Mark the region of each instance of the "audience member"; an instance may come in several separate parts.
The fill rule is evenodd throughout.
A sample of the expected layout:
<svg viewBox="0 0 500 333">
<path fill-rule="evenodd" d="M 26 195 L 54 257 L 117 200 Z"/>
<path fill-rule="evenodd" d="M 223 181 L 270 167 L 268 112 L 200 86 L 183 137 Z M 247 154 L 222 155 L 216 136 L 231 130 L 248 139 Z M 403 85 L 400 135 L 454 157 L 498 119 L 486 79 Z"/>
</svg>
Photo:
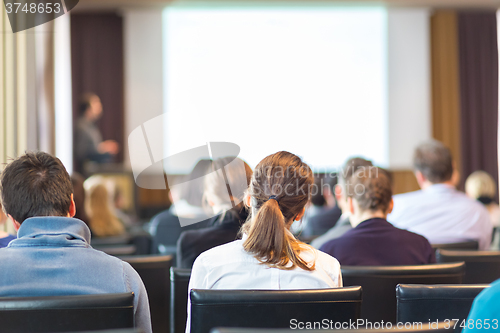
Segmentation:
<svg viewBox="0 0 500 333">
<path fill-rule="evenodd" d="M 186 230 L 200 229 L 208 226 L 209 219 L 206 213 L 202 207 L 202 202 L 204 190 L 204 185 L 203 181 L 195 181 L 202 178 L 207 174 L 212 161 L 207 159 L 203 159 L 198 161 L 190 174 L 183 178 L 185 181 L 185 185 L 178 188 L 177 186 L 170 190 L 169 195 L 172 204 L 169 209 L 159 213 L 152 218 L 149 227 L 149 231 L 153 238 L 152 251 L 153 254 L 176 254 L 176 245 L 181 233 Z M 181 227 L 179 217 L 188 222 L 186 226 Z"/>
<path fill-rule="evenodd" d="M 118 153 L 119 147 L 117 142 L 112 140 L 103 141 L 101 133 L 95 123 L 102 116 L 102 106 L 100 98 L 95 94 L 91 93 L 83 94 L 80 104 L 80 117 L 77 122 L 74 139 L 74 147 L 76 159 L 75 169 L 79 172 L 85 172 L 85 164 L 88 162 L 107 163 L 112 161 L 112 157 Z"/>
<path fill-rule="evenodd" d="M 211 249 L 201 254 L 194 263 L 189 284 L 188 292 L 192 289 L 308 289 L 342 287 L 342 278 L 338 261 L 332 257 L 298 241 L 289 230 L 293 221 L 302 219 L 313 182 L 313 174 L 308 165 L 295 155 L 282 151 L 264 158 L 255 169 L 245 197 L 245 203 L 249 208 L 250 219 L 242 226 L 243 235 L 241 239 Z M 190 332 L 190 305 L 188 297 L 188 309 L 187 332 Z"/>
<path fill-rule="evenodd" d="M 327 242 L 333 239 L 335 239 L 341 236 L 346 232 L 352 229 L 349 219 L 350 213 L 347 204 L 347 196 L 343 195 L 345 194 L 346 179 L 350 177 L 359 169 L 368 169 L 374 166 L 372 162 L 359 157 L 355 157 L 348 159 L 342 169 L 337 175 L 338 183 L 334 188 L 337 204 L 342 212 L 341 216 L 333 227 L 321 236 L 313 240 L 311 244 L 314 248 L 318 249 Z"/>
<path fill-rule="evenodd" d="M 471 198 L 480 202 L 485 206 L 489 213 L 491 222 L 494 228 L 500 226 L 500 210 L 499 205 L 495 202 L 496 190 L 497 186 L 492 176 L 484 171 L 474 171 L 467 179 L 465 183 L 465 193 Z"/>
<path fill-rule="evenodd" d="M 71 179 L 73 187 L 74 195 L 74 199 L 76 208 L 76 212 L 74 217 L 83 221 L 88 225 L 89 219 L 86 213 L 85 203 L 86 195 L 84 185 L 85 178 L 80 174 L 75 172 L 71 175 Z"/>
<path fill-rule="evenodd" d="M 420 235 L 394 227 L 386 219 L 393 207 L 391 184 L 390 180 L 385 171 L 379 168 L 371 168 L 367 170 L 359 170 L 351 177 L 347 179 L 346 186 L 347 206 L 350 213 L 350 222 L 353 228 L 337 239 L 331 240 L 323 245 L 320 250 L 333 256 L 338 259 L 341 265 L 363 265 L 367 266 L 386 265 L 414 265 L 436 263 L 434 251 L 427 239 Z"/>
<path fill-rule="evenodd" d="M 323 176 L 315 176 L 315 181 L 311 196 L 311 200 L 307 207 L 305 215 L 302 222 L 303 226 L 301 233 L 302 236 L 309 237 L 322 235 L 330 229 L 335 226 L 342 213 L 341 209 L 338 207 L 331 189 L 335 186 L 333 177 L 330 179 Z"/>
<path fill-rule="evenodd" d="M 252 171 L 250 167 L 243 161 L 238 158 L 230 157 L 226 157 L 214 161 L 212 167 L 212 172 L 208 173 L 204 180 L 205 188 L 205 198 L 208 204 L 217 216 L 211 219 L 209 223 L 209 227 L 201 229 L 184 231 L 181 235 L 177 243 L 177 266 L 181 268 L 191 268 L 196 258 L 203 252 L 216 246 L 228 243 L 237 239 L 238 234 L 241 226 L 246 220 L 248 216 L 247 210 L 243 203 L 243 192 L 249 184 Z M 228 189 L 226 181 L 230 184 L 244 184 L 245 186 L 238 194 L 234 193 L 234 188 L 231 188 L 231 196 L 228 195 Z M 226 180 L 222 174 L 216 171 L 224 167 Z M 232 162 L 234 159 L 237 163 Z"/>
<path fill-rule="evenodd" d="M 18 231 L 18 238 L 10 242 L 9 246 L 0 250 L 0 261 L 2 265 L 0 272 L 0 297 L 26 297 L 133 292 L 135 321 L 137 327 L 147 333 L 152 332 L 148 300 L 145 288 L 141 279 L 137 273 L 129 264 L 90 247 L 90 231 L 86 224 L 78 219 L 72 218 L 75 214 L 75 205 L 70 177 L 60 160 L 46 153 L 39 152 L 26 154 L 16 159 L 6 166 L 1 175 L 2 201 L 7 215 Z"/>
<path fill-rule="evenodd" d="M 492 236 L 492 227 L 488 213 L 481 203 L 471 199 L 463 193 L 456 190 L 455 186 L 459 174 L 454 170 L 450 150 L 439 141 L 431 140 L 418 146 L 414 155 L 415 176 L 422 190 L 396 195 L 394 199 L 394 209 L 387 219 L 397 227 L 409 230 L 424 236 L 432 243 L 452 243 L 473 240 L 478 241 L 480 250 L 485 250 L 489 248 Z"/>
<path fill-rule="evenodd" d="M 109 237 L 122 235 L 125 233 L 125 229 L 123 225 L 114 213 L 114 209 L 109 192 L 105 183 L 93 185 L 88 192 L 87 206 L 88 210 L 87 210 L 89 218 L 89 226 L 92 232 L 92 236 L 99 237 Z"/>
<path fill-rule="evenodd" d="M 11 235 L 8 233 L 2 230 L 0 230 L 0 248 L 6 247 L 12 240 L 16 239 L 16 236 Z M 2 208 L 2 206 L 0 203 L 0 226 L 6 225 L 5 224 L 7 220 L 7 217 L 4 212 Z"/>
<path fill-rule="evenodd" d="M 498 330 L 500 317 L 500 308 L 498 305 L 500 302 L 500 280 L 496 280 L 491 285 L 476 296 L 472 305 L 468 318 L 464 323 L 459 322 L 457 327 L 463 327 L 462 333 L 483 332 L 489 332 Z"/>
</svg>

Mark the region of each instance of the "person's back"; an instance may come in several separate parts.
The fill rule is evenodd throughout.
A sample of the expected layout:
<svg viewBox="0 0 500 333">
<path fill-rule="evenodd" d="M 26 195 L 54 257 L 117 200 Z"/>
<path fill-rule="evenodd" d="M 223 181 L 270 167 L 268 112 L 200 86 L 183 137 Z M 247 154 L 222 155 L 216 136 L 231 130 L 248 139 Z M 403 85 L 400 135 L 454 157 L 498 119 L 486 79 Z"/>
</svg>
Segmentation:
<svg viewBox="0 0 500 333">
<path fill-rule="evenodd" d="M 289 229 L 294 220 L 299 220 L 303 217 L 313 179 L 312 171 L 299 157 L 287 152 L 279 152 L 267 157 L 259 163 L 254 171 L 245 199 L 245 204 L 249 207 L 250 218 L 242 227 L 243 234 L 242 239 L 219 246 L 202 253 L 194 262 L 188 290 L 195 289 L 309 289 L 342 287 L 342 280 L 339 262 L 332 257 L 296 240 Z M 188 297 L 188 317 L 186 333 L 190 331 L 190 306 Z"/>
<path fill-rule="evenodd" d="M 487 210 L 479 203 L 469 198 L 463 193 L 456 190 L 454 186 L 456 182 L 450 150 L 438 141 L 429 141 L 417 147 L 414 158 L 415 174 L 418 182 L 422 190 L 394 196 L 394 210 L 388 217 L 389 221 L 397 227 L 417 233 L 424 236 L 432 243 L 450 243 L 474 240 L 479 241 L 479 249 L 484 250 L 489 248 L 491 241 L 492 228 Z"/>
<path fill-rule="evenodd" d="M 315 289 L 341 287 L 342 281 L 337 260 L 322 252 L 312 248 L 301 252 L 300 256 L 306 262 L 315 262 L 315 270 L 307 271 L 297 266 L 292 269 L 270 269 L 253 256 L 244 250 L 243 244 L 249 237 L 243 234 L 243 238 L 214 248 L 201 254 L 196 260 L 198 264 L 194 266 L 190 282 L 191 288 L 201 283 L 204 288 L 198 287 L 198 289 L 268 289 L 272 290 L 309 289 Z"/>
<path fill-rule="evenodd" d="M 246 162 L 236 157 L 225 157 L 213 161 L 208 173 L 204 178 L 203 196 L 206 206 L 211 209 L 211 213 L 216 214 L 211 220 L 207 228 L 183 232 L 177 243 L 177 266 L 184 268 L 191 268 L 195 260 L 201 253 L 214 247 L 236 240 L 241 227 L 248 217 L 248 213 L 243 203 L 243 199 L 244 193 L 249 184 L 253 172 Z M 232 184 L 230 195 L 228 195 L 228 184 Z M 224 170 L 224 175 L 217 170 Z"/>
<path fill-rule="evenodd" d="M 350 230 L 340 237 L 330 241 L 323 245 L 320 250 L 332 255 L 339 260 L 341 265 L 358 266 L 414 265 L 434 263 L 436 262 L 433 249 L 426 238 L 420 235 L 404 230 L 396 228 L 382 218 L 372 218 L 364 221 L 355 228 Z"/>
<path fill-rule="evenodd" d="M 346 186 L 347 206 L 350 212 L 350 221 L 354 228 L 350 230 L 340 237 L 325 244 L 319 249 L 337 258 L 342 265 L 363 265 L 367 266 L 378 265 L 415 265 L 432 263 L 436 262 L 434 252 L 430 244 L 423 236 L 404 230 L 396 228 L 385 219 L 393 207 L 391 183 L 386 172 L 379 168 L 371 168 L 368 173 L 363 170 L 358 170 L 353 176 L 348 179 Z"/>
<path fill-rule="evenodd" d="M 203 252 L 215 247 L 239 239 L 238 235 L 241 227 L 246 220 L 248 215 L 245 207 L 239 207 L 239 209 L 230 210 L 222 214 L 211 219 L 208 227 L 195 230 L 187 230 L 182 233 L 177 243 L 177 267 L 182 268 L 191 268 L 197 257 Z"/>
<path fill-rule="evenodd" d="M 151 332 L 151 325 L 147 293 L 141 279 L 137 273 L 129 264 L 90 247 L 90 230 L 83 221 L 73 218 L 75 209 L 70 178 L 61 162 L 48 154 L 39 152 L 23 155 L 8 165 L 1 174 L 2 199 L 6 213 L 13 221 L 18 233 L 18 238 L 10 243 L 7 248 L 0 249 L 0 261 L 2 265 L 0 272 L 0 297 L 18 297 L 92 294 L 134 292 L 135 325 L 146 332 Z"/>
<path fill-rule="evenodd" d="M 352 228 L 349 218 L 350 214 L 347 204 L 347 196 L 345 195 L 346 179 L 350 178 L 357 170 L 363 170 L 368 172 L 374 167 L 371 161 L 365 159 L 360 157 L 350 157 L 345 163 L 341 170 L 337 174 L 338 183 L 335 185 L 333 190 L 336 202 L 341 214 L 334 226 L 318 237 L 311 242 L 311 246 L 317 249 L 321 248 L 322 245 L 329 241 L 340 237 Z"/>
<path fill-rule="evenodd" d="M 480 203 L 469 198 L 463 193 L 456 190 L 453 186 L 442 184 L 434 184 L 422 190 L 401 194 L 394 196 L 394 210 L 389 216 L 389 221 L 399 228 L 405 229 L 425 236 L 430 242 L 435 244 L 461 242 L 471 240 L 479 240 L 481 249 L 487 249 L 490 242 L 492 229 L 488 213 Z"/>
</svg>

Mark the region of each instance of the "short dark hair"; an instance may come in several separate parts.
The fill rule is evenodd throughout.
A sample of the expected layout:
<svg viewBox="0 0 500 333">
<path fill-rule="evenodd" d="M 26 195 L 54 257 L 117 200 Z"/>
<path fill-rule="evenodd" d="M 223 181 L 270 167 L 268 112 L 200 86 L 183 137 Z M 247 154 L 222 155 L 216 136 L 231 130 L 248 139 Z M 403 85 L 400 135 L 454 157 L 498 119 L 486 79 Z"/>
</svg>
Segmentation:
<svg viewBox="0 0 500 333">
<path fill-rule="evenodd" d="M 30 152 L 17 158 L 5 167 L 2 173 L 0 182 L 2 202 L 5 212 L 18 222 L 22 223 L 25 219 L 36 216 L 67 216 L 71 203 L 71 196 L 73 189 L 70 177 L 64 166 L 59 159 L 45 152 Z"/>
<path fill-rule="evenodd" d="M 440 183 L 445 182 L 451 179 L 453 172 L 452 156 L 450 150 L 442 143 L 436 140 L 430 140 L 419 145 L 415 150 L 413 163 L 415 169 L 421 172 L 426 179 L 433 183 Z"/>
<path fill-rule="evenodd" d="M 347 197 L 350 197 L 356 200 L 359 206 L 362 211 L 376 211 L 380 210 L 386 212 L 389 207 L 392 197 L 391 181 L 388 174 L 383 168 L 373 167 L 367 170 L 365 169 L 359 169 L 349 179 L 347 183 Z"/>
</svg>

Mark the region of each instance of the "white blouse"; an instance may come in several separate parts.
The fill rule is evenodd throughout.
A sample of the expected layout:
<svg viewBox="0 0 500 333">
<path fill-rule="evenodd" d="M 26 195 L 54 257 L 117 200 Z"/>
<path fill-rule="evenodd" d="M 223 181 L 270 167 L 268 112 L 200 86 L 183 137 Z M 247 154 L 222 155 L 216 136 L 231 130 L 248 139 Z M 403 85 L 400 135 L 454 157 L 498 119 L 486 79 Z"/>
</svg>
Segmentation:
<svg viewBox="0 0 500 333">
<path fill-rule="evenodd" d="M 312 248 L 308 251 L 302 251 L 300 255 L 307 263 L 315 262 L 315 270 L 309 271 L 296 267 L 292 270 L 284 270 L 276 268 L 271 268 L 259 262 L 255 257 L 244 250 L 243 242 L 247 235 L 243 235 L 243 239 L 222 245 L 203 252 L 194 262 L 191 274 L 188 291 L 188 314 L 186 332 L 190 333 L 190 302 L 189 293 L 191 289 L 249 289 L 272 290 L 301 289 L 317 289 L 342 287 L 342 277 L 339 263 L 334 257 Z"/>
</svg>

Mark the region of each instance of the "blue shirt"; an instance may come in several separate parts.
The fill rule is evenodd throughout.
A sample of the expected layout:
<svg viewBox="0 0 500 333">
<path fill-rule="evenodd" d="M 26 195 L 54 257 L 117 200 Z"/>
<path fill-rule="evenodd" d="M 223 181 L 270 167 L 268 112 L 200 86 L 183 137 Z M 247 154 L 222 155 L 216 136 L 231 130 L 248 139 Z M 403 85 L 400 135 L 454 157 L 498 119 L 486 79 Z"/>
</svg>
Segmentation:
<svg viewBox="0 0 500 333">
<path fill-rule="evenodd" d="M 0 238 L 0 248 L 7 247 L 7 246 L 12 240 L 16 239 L 16 236 L 10 235 L 7 236 L 3 238 Z"/>
<path fill-rule="evenodd" d="M 479 241 L 479 250 L 488 250 L 492 237 L 492 226 L 488 212 L 481 203 L 471 199 L 451 186 L 444 184 L 434 184 L 423 190 L 400 194 L 394 196 L 394 209 L 387 219 L 396 227 L 414 232 L 424 236 L 433 244 L 461 242 L 471 240 Z"/>
<path fill-rule="evenodd" d="M 18 232 L 18 238 L 14 240 L 5 248 L 0 249 L 0 297 L 16 297 L 73 295 L 134 292 L 134 309 L 136 326 L 147 333 L 152 332 L 148 299 L 144 285 L 138 274 L 129 264 L 90 247 L 90 231 L 85 223 L 75 218 L 59 217 L 35 217 L 24 220 Z"/>
<path fill-rule="evenodd" d="M 436 262 L 434 251 L 428 241 L 423 236 L 404 230 L 396 228 L 384 219 L 380 218 L 372 218 L 362 222 L 339 238 L 331 240 L 321 246 L 320 250 L 333 256 L 343 265 L 355 266 L 358 265 L 368 266 L 387 265 L 414 265 L 434 263 Z"/>
<path fill-rule="evenodd" d="M 464 327 L 461 333 L 469 333 L 481 331 L 486 332 L 497 332 L 500 328 L 500 279 L 494 282 L 487 288 L 482 291 L 475 299 L 467 320 L 463 325 Z M 458 325 L 462 324 L 460 321 Z"/>
</svg>

